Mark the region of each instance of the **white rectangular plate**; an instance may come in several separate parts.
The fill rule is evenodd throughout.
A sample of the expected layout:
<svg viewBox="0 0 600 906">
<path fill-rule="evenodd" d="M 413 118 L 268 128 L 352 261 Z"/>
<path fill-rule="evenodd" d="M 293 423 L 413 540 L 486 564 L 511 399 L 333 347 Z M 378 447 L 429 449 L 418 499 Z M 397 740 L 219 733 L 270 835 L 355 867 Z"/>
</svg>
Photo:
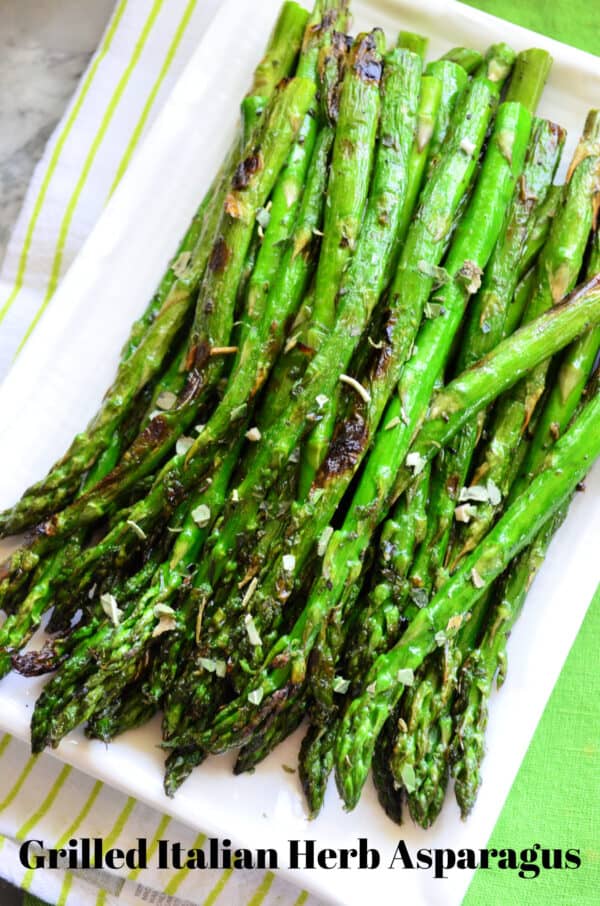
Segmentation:
<svg viewBox="0 0 600 906">
<path fill-rule="evenodd" d="M 383 814 L 369 785 L 356 812 L 344 814 L 332 783 L 322 815 L 308 823 L 298 779 L 282 771 L 282 764 L 294 764 L 300 738 L 297 733 L 250 776 L 232 778 L 229 758 L 213 759 L 195 773 L 172 801 L 162 793 L 162 761 L 156 724 L 126 735 L 108 748 L 76 733 L 57 750 L 56 756 L 198 829 L 251 846 L 278 847 L 284 861 L 288 839 L 315 838 L 319 847 L 349 847 L 362 835 L 383 854 L 383 867 L 376 871 L 294 871 L 289 877 L 323 898 L 343 904 L 406 902 L 414 906 L 459 906 L 472 873 L 455 870 L 445 882 L 433 880 L 428 872 L 399 872 L 386 869 L 400 836 L 412 850 L 421 847 L 484 847 L 597 584 L 597 540 L 600 535 L 600 469 L 596 468 L 557 536 L 510 643 L 510 667 L 507 682 L 492 704 L 483 787 L 470 821 L 462 823 L 451 797 L 434 829 L 425 833 L 408 823 L 399 831 Z M 236 110 L 275 17 L 280 0 L 225 0 L 127 175 L 64 281 L 43 321 L 0 389 L 0 411 L 4 433 L 0 455 L 0 507 L 8 507 L 31 482 L 43 474 L 94 412 L 116 366 L 117 354 L 132 321 L 142 310 L 230 142 Z M 590 56 L 448 0 L 376 0 L 354 3 L 355 29 L 383 25 L 391 41 L 400 27 L 429 34 L 431 59 L 453 45 L 484 47 L 503 39 L 519 50 L 532 45 L 547 47 L 556 60 L 540 112 L 569 128 L 568 160 L 589 108 L 600 102 L 600 61 Z M 0 684 L 0 727 L 27 740 L 30 705 L 41 684 L 10 676 Z"/>
</svg>

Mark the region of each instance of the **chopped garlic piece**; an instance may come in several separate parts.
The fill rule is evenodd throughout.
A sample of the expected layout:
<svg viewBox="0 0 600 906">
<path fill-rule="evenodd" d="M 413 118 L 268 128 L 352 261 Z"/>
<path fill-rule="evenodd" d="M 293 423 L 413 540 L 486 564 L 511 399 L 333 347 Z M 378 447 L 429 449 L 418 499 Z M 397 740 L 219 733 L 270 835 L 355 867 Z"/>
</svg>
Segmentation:
<svg viewBox="0 0 600 906">
<path fill-rule="evenodd" d="M 258 705 L 260 704 L 263 698 L 264 694 L 263 689 L 259 687 L 259 688 L 252 691 L 248 694 L 248 701 L 253 704 Z"/>
<path fill-rule="evenodd" d="M 346 679 L 341 676 L 335 676 L 333 683 L 333 689 L 334 693 L 341 694 L 345 694 L 348 690 L 350 685 L 350 681 Z"/>
<path fill-rule="evenodd" d="M 287 554 L 282 557 L 282 563 L 284 571 L 290 573 L 295 569 L 296 561 L 295 555 Z"/>
<path fill-rule="evenodd" d="M 192 446 L 194 442 L 193 438 L 189 437 L 183 436 L 178 439 L 176 445 L 176 451 L 177 455 L 185 455 L 189 451 Z"/>
<path fill-rule="evenodd" d="M 247 634 L 251 645 L 255 646 L 259 646 L 262 644 L 260 635 L 257 629 L 253 618 L 251 614 L 246 614 L 244 617 L 244 622 Z"/>
<path fill-rule="evenodd" d="M 428 461 L 417 452 L 412 452 L 407 455 L 406 460 L 406 465 L 413 471 L 413 475 L 416 476 L 422 473 Z"/>
<path fill-rule="evenodd" d="M 334 530 L 332 526 L 327 526 L 323 531 L 319 539 L 318 543 L 317 552 L 318 556 L 323 557 L 327 549 L 330 540 L 333 534 Z"/>
<path fill-rule="evenodd" d="M 484 588 L 486 583 L 478 572 L 476 568 L 472 568 L 471 575 L 472 582 L 476 589 L 480 589 Z"/>
<path fill-rule="evenodd" d="M 104 612 L 111 620 L 114 626 L 119 626 L 123 613 L 118 606 L 116 598 L 111 593 L 103 593 L 100 597 L 100 603 Z"/>
<path fill-rule="evenodd" d="M 162 391 L 159 395 L 156 401 L 156 404 L 159 409 L 167 411 L 173 409 L 177 402 L 177 395 L 171 391 Z"/>
<path fill-rule="evenodd" d="M 211 510 L 206 504 L 199 504 L 191 513 L 192 518 L 199 528 L 205 527 L 209 524 L 211 517 Z"/>
<path fill-rule="evenodd" d="M 467 524 L 477 515 L 477 508 L 471 504 L 463 504 L 455 509 L 454 513 L 456 521 Z"/>
</svg>

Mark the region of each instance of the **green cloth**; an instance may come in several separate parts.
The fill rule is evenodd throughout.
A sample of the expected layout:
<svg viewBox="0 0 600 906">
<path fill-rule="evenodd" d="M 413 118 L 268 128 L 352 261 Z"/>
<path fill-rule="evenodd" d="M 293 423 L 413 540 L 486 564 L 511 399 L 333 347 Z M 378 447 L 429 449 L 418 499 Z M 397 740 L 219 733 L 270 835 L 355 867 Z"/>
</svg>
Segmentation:
<svg viewBox="0 0 600 906">
<path fill-rule="evenodd" d="M 600 901 L 600 753 L 598 729 L 600 725 L 600 675 L 598 669 L 598 641 L 600 637 L 600 588 L 592 603 L 550 698 L 490 839 L 489 847 L 523 849 L 539 842 L 543 847 L 581 850 L 582 866 L 578 870 L 560 871 L 544 871 L 535 879 L 521 879 L 515 871 L 477 871 L 462 906 L 596 906 Z"/>
<path fill-rule="evenodd" d="M 578 48 L 600 56 L 600 8 L 596 0 L 463 0 L 469 5 Z"/>
</svg>

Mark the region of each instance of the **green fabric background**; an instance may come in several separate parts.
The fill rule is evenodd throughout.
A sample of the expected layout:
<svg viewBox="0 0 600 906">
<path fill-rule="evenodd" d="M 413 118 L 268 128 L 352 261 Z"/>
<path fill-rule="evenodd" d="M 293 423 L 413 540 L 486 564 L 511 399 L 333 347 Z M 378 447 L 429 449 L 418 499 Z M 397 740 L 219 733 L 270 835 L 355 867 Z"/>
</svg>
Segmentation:
<svg viewBox="0 0 600 906">
<path fill-rule="evenodd" d="M 592 603 L 548 703 L 490 839 L 489 847 L 523 849 L 539 842 L 543 847 L 581 850 L 582 867 L 575 871 L 544 871 L 535 879 L 522 879 L 513 871 L 477 871 L 462 906 L 597 906 L 600 902 L 600 704 L 598 641 L 600 637 L 600 589 Z"/>
<path fill-rule="evenodd" d="M 543 846 L 581 849 L 583 864 L 578 871 L 542 872 L 537 879 L 527 880 L 519 878 L 516 872 L 477 871 L 462 906 L 598 906 L 600 899 L 600 680 L 598 649 L 600 637 L 600 590 L 594 599 L 539 724 L 489 842 L 490 847 L 527 848 L 537 841 Z M 464 0 L 470 5 L 600 56 L 600 7 L 597 0 Z"/>
<path fill-rule="evenodd" d="M 467 4 L 520 25 L 600 56 L 600 7 L 597 0 L 462 0 Z"/>
<path fill-rule="evenodd" d="M 534 880 L 520 879 L 516 872 L 477 871 L 462 906 L 598 906 L 600 899 L 600 679 L 598 651 L 600 636 L 600 590 L 594 599 L 547 706 L 489 842 L 490 847 L 527 848 L 536 842 L 551 848 L 579 848 L 584 862 L 578 871 L 543 872 Z M 597 0 L 471 0 L 467 4 L 600 56 L 600 7 Z M 30 898 L 26 901 L 35 906 L 39 901 Z"/>
</svg>

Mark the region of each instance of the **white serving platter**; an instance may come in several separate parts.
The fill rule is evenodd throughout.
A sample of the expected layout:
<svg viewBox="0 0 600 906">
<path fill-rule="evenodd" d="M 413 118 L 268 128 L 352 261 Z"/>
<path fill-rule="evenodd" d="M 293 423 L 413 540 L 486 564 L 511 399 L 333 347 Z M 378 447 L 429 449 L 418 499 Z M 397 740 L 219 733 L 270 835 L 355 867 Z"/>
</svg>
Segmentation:
<svg viewBox="0 0 600 906">
<path fill-rule="evenodd" d="M 250 776 L 231 777 L 231 757 L 213 759 L 196 771 L 172 801 L 162 793 L 162 763 L 156 723 L 128 734 L 107 748 L 74 732 L 56 751 L 57 757 L 200 830 L 253 847 L 277 847 L 285 868 L 289 839 L 314 839 L 319 847 L 352 847 L 361 836 L 382 854 L 382 867 L 374 871 L 296 870 L 288 878 L 331 903 L 361 906 L 368 900 L 414 906 L 459 906 L 472 875 L 470 871 L 453 871 L 447 880 L 434 880 L 429 872 L 386 868 L 401 837 L 412 852 L 420 847 L 484 848 L 598 582 L 597 550 L 600 533 L 600 468 L 596 467 L 558 534 L 510 642 L 508 679 L 492 703 L 482 790 L 470 821 L 463 823 L 450 796 L 436 827 L 425 833 L 409 822 L 399 830 L 383 815 L 369 784 L 356 811 L 344 814 L 332 783 L 321 816 L 308 822 L 297 777 L 282 771 L 282 764 L 294 764 L 300 735 L 293 736 Z M 0 456 L 0 509 L 13 503 L 28 484 L 43 474 L 92 415 L 113 375 L 119 350 L 133 320 L 143 308 L 230 142 L 238 106 L 277 12 L 280 0 L 225 0 L 203 40 L 85 246 L 61 284 L 53 304 L 0 389 L 0 413 L 3 429 Z M 495 41 L 506 40 L 518 50 L 533 45 L 547 47 L 556 62 L 539 112 L 569 128 L 565 165 L 581 130 L 587 110 L 600 102 L 600 60 L 450 0 L 376 0 L 353 3 L 356 30 L 377 24 L 384 27 L 391 41 L 400 27 L 430 35 L 431 59 L 455 44 L 484 48 Z M 41 682 L 11 676 L 0 682 L 0 728 L 28 740 L 28 719 Z M 532 843 L 544 828 L 532 828 Z"/>
</svg>

